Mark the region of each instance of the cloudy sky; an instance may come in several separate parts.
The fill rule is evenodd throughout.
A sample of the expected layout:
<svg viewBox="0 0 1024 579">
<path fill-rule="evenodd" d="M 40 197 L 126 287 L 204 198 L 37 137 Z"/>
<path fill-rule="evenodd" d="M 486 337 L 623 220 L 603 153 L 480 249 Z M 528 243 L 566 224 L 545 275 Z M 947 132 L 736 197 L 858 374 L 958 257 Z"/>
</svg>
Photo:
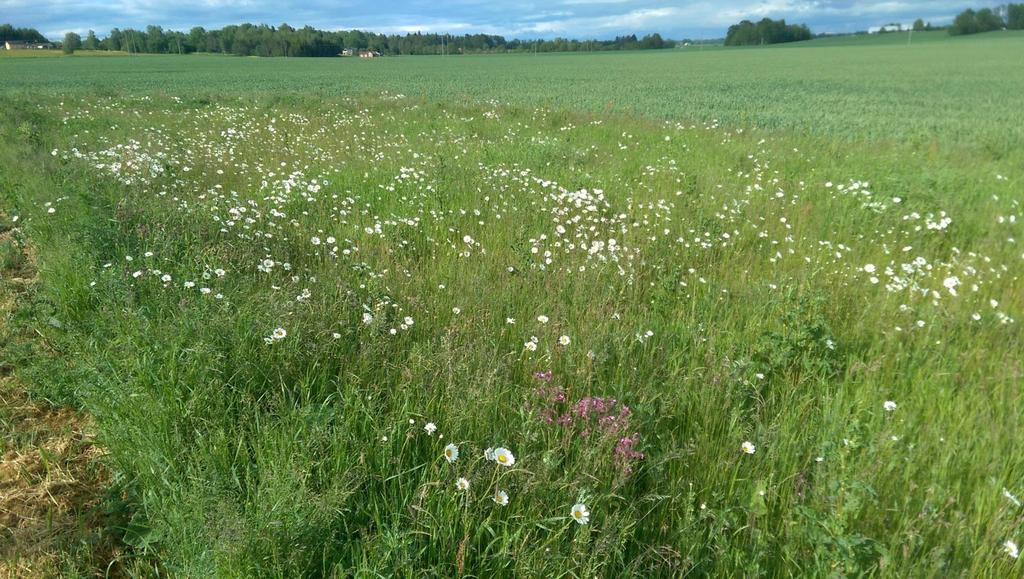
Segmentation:
<svg viewBox="0 0 1024 579">
<path fill-rule="evenodd" d="M 814 32 L 848 32 L 892 22 L 908 23 L 919 17 L 938 23 L 946 23 L 963 8 L 998 4 L 997 0 L 978 2 L 970 0 L 648 0 L 0 0 L 0 22 L 36 28 L 51 38 L 59 38 L 64 32 L 94 29 L 102 37 L 113 27 L 143 28 L 148 23 L 182 31 L 197 25 L 213 28 L 245 22 L 312 26 L 325 29 L 362 29 L 383 32 L 483 32 L 521 38 L 564 36 L 578 38 L 610 38 L 618 34 L 659 32 L 670 38 L 723 38 L 727 26 L 744 18 L 772 17 L 809 25 Z"/>
</svg>

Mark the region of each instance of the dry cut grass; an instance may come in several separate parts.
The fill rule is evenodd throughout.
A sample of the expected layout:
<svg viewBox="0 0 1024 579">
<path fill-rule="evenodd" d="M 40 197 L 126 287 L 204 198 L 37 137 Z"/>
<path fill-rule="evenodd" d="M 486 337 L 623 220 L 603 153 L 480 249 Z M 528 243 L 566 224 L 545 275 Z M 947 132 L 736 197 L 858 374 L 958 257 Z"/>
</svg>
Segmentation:
<svg viewBox="0 0 1024 579">
<path fill-rule="evenodd" d="M 97 574 L 117 571 L 116 561 L 122 548 L 110 528 L 111 520 L 103 511 L 104 495 L 110 483 L 110 474 L 100 460 L 105 452 L 95 444 L 92 417 L 72 409 L 53 407 L 44 401 L 32 400 L 23 384 L 13 375 L 15 368 L 6 361 L 0 362 L 0 476 L 0 577 L 49 577 L 65 575 L 69 569 L 93 568 Z M 0 282 L 0 334 L 7 340 L 12 339 L 8 322 L 16 304 L 18 293 L 27 290 L 35 278 L 34 258 L 28 249 L 16 243 L 9 232 L 0 234 L 0 243 L 19 252 L 15 258 L 7 254 Z"/>
</svg>

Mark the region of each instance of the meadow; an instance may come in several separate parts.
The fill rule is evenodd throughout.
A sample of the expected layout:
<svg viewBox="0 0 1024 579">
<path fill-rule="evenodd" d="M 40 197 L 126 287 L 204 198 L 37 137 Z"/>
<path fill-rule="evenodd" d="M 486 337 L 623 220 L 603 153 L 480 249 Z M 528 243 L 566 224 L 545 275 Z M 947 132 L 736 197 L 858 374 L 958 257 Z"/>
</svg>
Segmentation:
<svg viewBox="0 0 1024 579">
<path fill-rule="evenodd" d="M 244 577 L 345 576 L 895 576 L 1008 577 L 1022 573 L 1016 546 L 1024 540 L 1021 386 L 1024 146 L 1019 102 L 1023 35 L 993 34 L 920 43 L 638 53 L 325 60 L 171 56 L 0 60 L 0 192 L 4 289 L 31 264 L 39 278 L 18 294 L 4 324 L 3 368 L 39 403 L 82 410 L 94 419 L 100 464 L 112 473 L 101 505 L 108 527 L 84 531 L 39 573 Z M 89 548 L 112 533 L 124 544 L 105 560 Z M 5 453 L 24 452 L 31 439 L 7 435 Z M 29 569 L 16 547 L 0 554 L 16 568 Z"/>
</svg>

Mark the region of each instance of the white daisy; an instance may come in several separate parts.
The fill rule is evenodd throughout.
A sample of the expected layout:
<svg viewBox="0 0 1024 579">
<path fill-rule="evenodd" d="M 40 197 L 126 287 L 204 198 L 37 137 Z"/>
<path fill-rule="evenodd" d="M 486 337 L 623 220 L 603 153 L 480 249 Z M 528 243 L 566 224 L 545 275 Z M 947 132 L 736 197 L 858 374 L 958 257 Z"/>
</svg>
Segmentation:
<svg viewBox="0 0 1024 579">
<path fill-rule="evenodd" d="M 571 510 L 571 516 L 579 525 L 585 525 L 589 522 L 590 512 L 585 504 L 581 503 L 576 503 Z"/>
<path fill-rule="evenodd" d="M 459 449 L 455 444 L 451 443 L 444 448 L 444 458 L 450 463 L 454 463 L 458 459 L 459 455 Z"/>
<path fill-rule="evenodd" d="M 509 495 L 504 491 L 497 491 L 493 498 L 494 502 L 500 506 L 507 506 L 509 502 Z"/>
<path fill-rule="evenodd" d="M 510 467 L 515 464 L 515 458 L 512 452 L 506 448 L 502 447 L 494 448 L 493 455 L 494 461 L 498 464 L 503 466 Z"/>
<path fill-rule="evenodd" d="M 755 445 L 749 441 L 746 441 L 741 444 L 741 452 L 751 455 L 755 454 L 756 449 Z"/>
</svg>

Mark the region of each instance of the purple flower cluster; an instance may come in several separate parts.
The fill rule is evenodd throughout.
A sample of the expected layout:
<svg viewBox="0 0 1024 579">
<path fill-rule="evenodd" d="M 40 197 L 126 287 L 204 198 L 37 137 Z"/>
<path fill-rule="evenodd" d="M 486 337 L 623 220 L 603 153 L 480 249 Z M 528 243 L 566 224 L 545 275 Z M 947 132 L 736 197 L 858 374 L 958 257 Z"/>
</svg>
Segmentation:
<svg viewBox="0 0 1024 579">
<path fill-rule="evenodd" d="M 644 460 L 645 456 L 643 452 L 636 450 L 637 445 L 640 437 L 639 433 L 635 433 L 631 436 L 622 437 L 615 446 L 615 455 L 618 461 L 622 464 L 626 474 L 630 474 L 632 471 L 630 464 L 634 461 Z"/>
<path fill-rule="evenodd" d="M 552 385 L 544 385 L 537 388 L 535 392 L 540 403 L 534 410 L 539 419 L 546 424 L 558 426 L 576 431 L 579 438 L 584 439 L 595 438 L 617 440 L 613 452 L 617 463 L 621 464 L 627 475 L 632 472 L 631 463 L 645 459 L 645 454 L 637 449 L 640 438 L 639 432 L 623 436 L 629 430 L 632 409 L 613 398 L 587 396 L 573 402 L 563 388 Z M 549 382 L 553 379 L 551 371 L 534 373 L 534 377 L 544 382 Z"/>
</svg>

